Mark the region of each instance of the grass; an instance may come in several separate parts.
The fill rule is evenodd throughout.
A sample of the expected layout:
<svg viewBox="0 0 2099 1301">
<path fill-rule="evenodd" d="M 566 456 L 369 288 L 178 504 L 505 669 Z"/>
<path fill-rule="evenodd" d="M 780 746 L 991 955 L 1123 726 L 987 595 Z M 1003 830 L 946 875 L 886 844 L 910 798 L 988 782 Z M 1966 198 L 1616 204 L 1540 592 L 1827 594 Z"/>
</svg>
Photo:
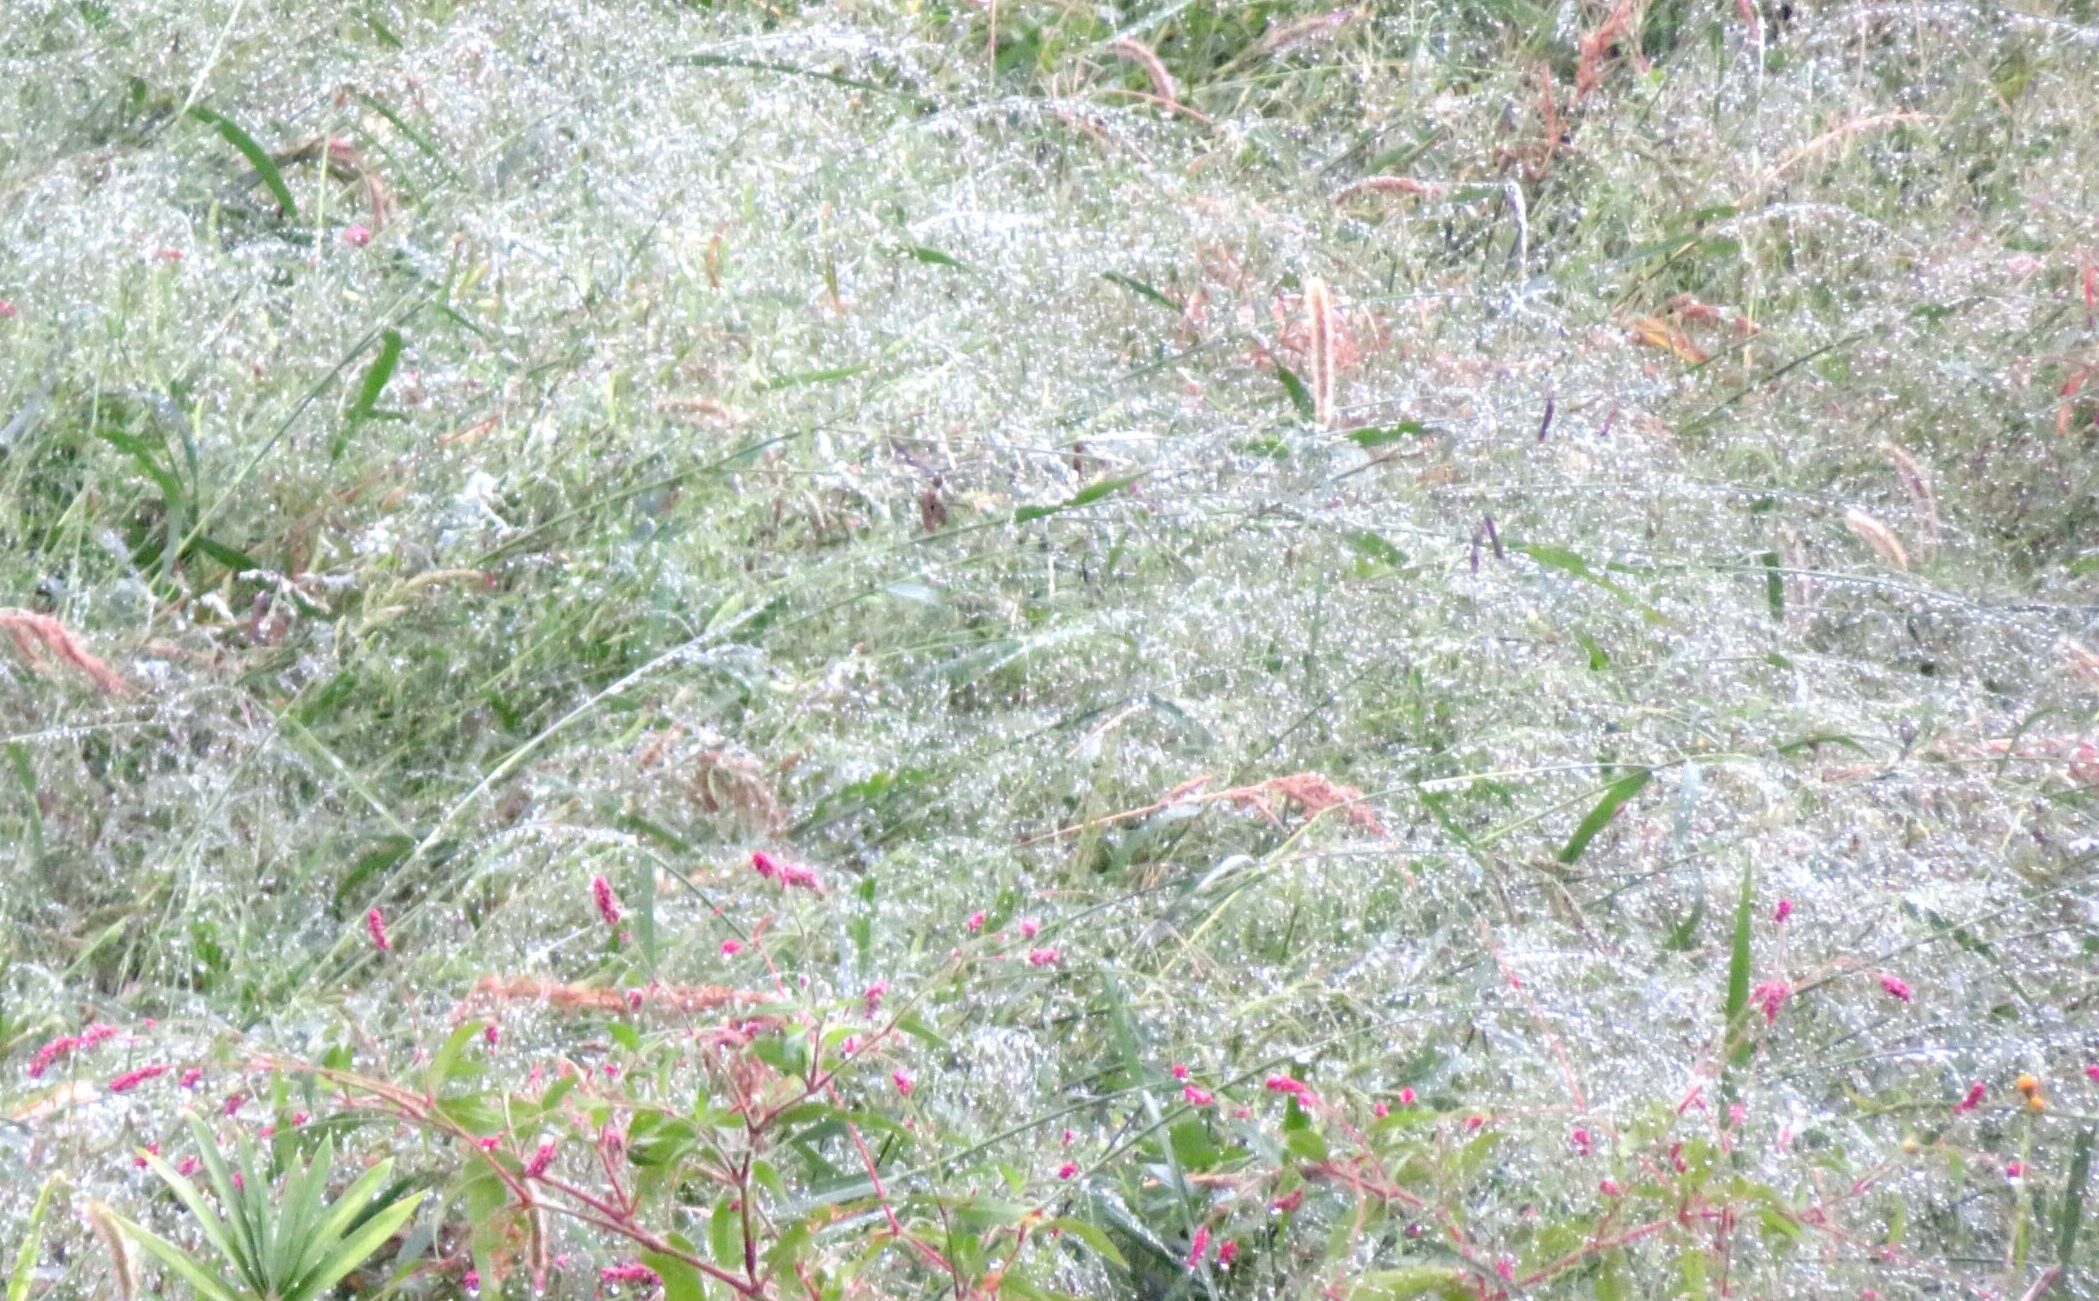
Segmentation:
<svg viewBox="0 0 2099 1301">
<path fill-rule="evenodd" d="M 13 5 L 0 29 L 0 709 L 0 1134 L 29 1176 L 0 1185 L 0 1242 L 27 1238 L 8 1301 L 168 1284 L 81 1218 L 91 1201 L 196 1247 L 134 1146 L 186 1143 L 185 1102 L 231 1131 L 273 1125 L 280 1172 L 329 1141 L 434 1193 L 352 1290 L 454 1295 L 466 1269 L 583 1292 L 594 1270 L 644 1259 L 673 1294 L 1267 1296 L 2082 1293 L 2093 1275 L 2082 1204 L 2098 1102 L 2093 921 L 2099 374 L 2099 15 L 2073 0 L 2024 6 L 1447 5 L 841 6 L 178 3 Z M 753 873 L 753 849 L 818 872 L 820 896 Z M 540 1139 L 607 1159 L 527 1174 Z M 611 1224 L 547 1180 L 630 1209 Z"/>
</svg>

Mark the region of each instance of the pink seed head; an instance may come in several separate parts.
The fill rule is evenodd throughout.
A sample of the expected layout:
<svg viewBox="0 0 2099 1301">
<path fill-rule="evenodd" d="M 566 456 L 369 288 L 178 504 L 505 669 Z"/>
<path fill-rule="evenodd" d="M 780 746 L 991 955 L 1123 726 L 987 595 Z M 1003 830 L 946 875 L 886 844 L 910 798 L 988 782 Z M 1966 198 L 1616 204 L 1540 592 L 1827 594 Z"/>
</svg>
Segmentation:
<svg viewBox="0 0 2099 1301">
<path fill-rule="evenodd" d="M 1912 1002 L 1912 989 L 1906 982 L 1891 974 L 1882 974 L 1879 979 L 1881 987 L 1886 995 L 1904 1003 Z"/>
<path fill-rule="evenodd" d="M 498 1046 L 500 1039 L 500 1029 L 498 1023 L 492 1022 L 485 1026 L 482 1035 L 485 1045 L 491 1048 Z"/>
<path fill-rule="evenodd" d="M 1214 1094 L 1191 1083 L 1184 1086 L 1182 1093 L 1185 1102 L 1192 1106 L 1200 1108 L 1214 1105 Z"/>
<path fill-rule="evenodd" d="M 1078 1171 L 1078 1166 L 1073 1162 L 1067 1161 L 1058 1168 L 1057 1177 L 1061 1180 L 1071 1180 Z"/>
<path fill-rule="evenodd" d="M 183 1070 L 178 1080 L 179 1087 L 188 1090 L 194 1089 L 200 1084 L 203 1074 L 202 1068 L 193 1066 Z"/>
<path fill-rule="evenodd" d="M 1236 1240 L 1227 1239 L 1219 1245 L 1216 1256 L 1218 1262 L 1221 1266 L 1230 1267 L 1235 1260 L 1240 1249 Z"/>
<path fill-rule="evenodd" d="M 863 1001 L 866 1013 L 871 1016 L 877 1013 L 890 987 L 888 982 L 878 980 L 867 987 L 863 995 Z"/>
<path fill-rule="evenodd" d="M 1035 938 L 1040 930 L 1041 924 L 1038 919 L 1030 917 L 1022 919 L 1019 923 L 1019 928 L 1024 938 L 1031 940 Z"/>
<path fill-rule="evenodd" d="M 1570 1138 L 1570 1144 L 1577 1154 L 1585 1156 L 1592 1154 L 1594 1144 L 1593 1136 L 1587 1128 L 1578 1126 L 1571 1131 Z"/>
<path fill-rule="evenodd" d="M 1060 961 L 1061 955 L 1059 950 L 1053 947 L 1031 949 L 1027 955 L 1027 960 L 1031 966 L 1044 967 L 1056 965 Z"/>
<path fill-rule="evenodd" d="M 973 934 L 982 932 L 987 920 L 987 913 L 980 909 L 971 913 L 967 920 L 966 925 L 967 930 Z"/>
<path fill-rule="evenodd" d="M 1414 1105 L 1416 1100 L 1415 1090 L 1410 1086 L 1405 1086 L 1399 1091 L 1398 1098 L 1401 1105 L 1410 1107 Z"/>
<path fill-rule="evenodd" d="M 744 945 L 740 940 L 732 938 L 723 941 L 720 947 L 721 954 L 725 957 L 735 957 L 743 951 Z"/>
<path fill-rule="evenodd" d="M 902 1069 L 893 1070 L 891 1078 L 893 1085 L 900 1096 L 910 1097 L 915 1088 L 915 1080 L 909 1073 Z"/>
<path fill-rule="evenodd" d="M 1768 1024 L 1775 1023 L 1780 1010 L 1792 993 L 1790 985 L 1782 980 L 1770 980 L 1758 984 L 1751 993 L 1750 1005 L 1764 1012 Z"/>
<path fill-rule="evenodd" d="M 779 869 L 774 859 L 762 850 L 754 850 L 751 854 L 751 863 L 753 868 L 761 878 L 772 879 L 777 877 Z"/>
<path fill-rule="evenodd" d="M 480 1284 L 480 1277 L 477 1270 L 468 1269 L 462 1277 L 462 1285 L 464 1289 L 470 1292 L 478 1291 Z"/>
<path fill-rule="evenodd" d="M 344 230 L 342 237 L 345 243 L 353 247 L 363 248 L 369 244 L 371 237 L 371 232 L 369 228 L 361 224 L 353 224 Z"/>
<path fill-rule="evenodd" d="M 1777 925 L 1785 925 L 1789 920 L 1793 911 L 1793 905 L 1790 899 L 1781 898 L 1778 902 L 1774 911 L 1773 920 Z"/>
<path fill-rule="evenodd" d="M 1969 1112 L 1976 1109 L 1986 1097 L 1986 1087 L 1981 1081 L 1973 1082 L 1962 1098 L 1952 1109 L 1957 1113 Z"/>
<path fill-rule="evenodd" d="M 557 1154 L 556 1145 L 551 1141 L 542 1141 L 524 1168 L 525 1178 L 534 1179 L 542 1177 L 551 1166 Z"/>
<path fill-rule="evenodd" d="M 1388 1104 L 1383 1101 L 1377 1101 L 1373 1107 L 1373 1114 L 1375 1118 L 1382 1119 L 1388 1117 L 1390 1113 L 1390 1108 Z"/>
<path fill-rule="evenodd" d="M 375 906 L 369 910 L 366 916 L 366 927 L 375 949 L 380 952 L 389 952 L 393 947 L 387 932 L 385 919 L 382 910 Z"/>
<path fill-rule="evenodd" d="M 1620 1195 L 1622 1191 L 1621 1186 L 1613 1179 L 1607 1177 L 1599 1181 L 1598 1188 L 1599 1192 L 1606 1196 L 1615 1197 Z"/>
<path fill-rule="evenodd" d="M 1198 1226 L 1192 1235 L 1190 1252 L 1188 1258 L 1188 1267 L 1192 1270 L 1199 1266 L 1208 1254 L 1210 1235 L 1207 1226 Z"/>
<path fill-rule="evenodd" d="M 1175 1063 L 1170 1068 L 1170 1073 L 1175 1080 L 1186 1081 L 1189 1077 L 1189 1069 L 1185 1064 Z"/>
<path fill-rule="evenodd" d="M 176 1168 L 179 1175 L 186 1177 L 194 1174 L 200 1167 L 200 1159 L 194 1155 L 186 1155 L 178 1164 Z"/>
<path fill-rule="evenodd" d="M 594 905 L 608 927 L 617 927 L 621 921 L 622 915 L 618 902 L 614 895 L 611 885 L 605 876 L 597 875 L 592 878 L 591 887 Z"/>
</svg>

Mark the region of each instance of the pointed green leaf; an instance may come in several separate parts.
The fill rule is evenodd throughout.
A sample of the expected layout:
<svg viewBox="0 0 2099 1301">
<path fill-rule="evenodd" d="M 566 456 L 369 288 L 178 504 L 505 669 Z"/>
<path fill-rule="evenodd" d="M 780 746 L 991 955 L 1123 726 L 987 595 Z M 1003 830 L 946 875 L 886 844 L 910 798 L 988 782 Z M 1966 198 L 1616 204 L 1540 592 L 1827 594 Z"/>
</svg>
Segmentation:
<svg viewBox="0 0 2099 1301">
<path fill-rule="evenodd" d="M 1104 478 L 1086 486 L 1061 503 L 1041 506 L 1024 506 L 1015 510 L 1012 522 L 1023 523 L 1042 518 L 1067 510 L 1090 504 L 1127 487 L 1136 482 L 1142 475 L 1133 475 Z"/>
<path fill-rule="evenodd" d="M 287 1177 L 280 1207 L 278 1228 L 268 1263 L 268 1276 L 276 1281 L 295 1277 L 305 1269 L 310 1239 L 308 1233 L 319 1214 L 325 1187 L 334 1159 L 332 1136 L 324 1136 L 312 1158 L 303 1168 L 295 1167 Z"/>
<path fill-rule="evenodd" d="M 688 1261 L 662 1252 L 644 1251 L 640 1253 L 641 1262 L 656 1273 L 662 1281 L 664 1301 L 705 1301 L 706 1293 L 704 1277 L 698 1269 Z"/>
<path fill-rule="evenodd" d="M 403 350 L 403 337 L 398 330 L 389 328 L 381 332 L 379 353 L 365 372 L 356 398 L 331 442 L 330 453 L 331 460 L 338 458 L 347 447 L 349 439 L 358 426 L 374 414 L 377 402 L 396 370 Z"/>
<path fill-rule="evenodd" d="M 1560 863 L 1571 865 L 1577 862 L 1595 836 L 1601 832 L 1617 814 L 1621 806 L 1641 790 L 1651 780 L 1652 770 L 1643 768 L 1634 771 L 1610 784 L 1599 801 L 1581 822 L 1558 855 Z"/>
<path fill-rule="evenodd" d="M 18 1248 L 5 1293 L 6 1301 L 26 1301 L 41 1241 L 42 1225 L 59 1176 L 53 1175 L 45 1179 L 23 1232 L 23 1239 Z"/>
<path fill-rule="evenodd" d="M 240 126 L 215 110 L 196 104 L 188 110 L 191 117 L 215 127 L 224 139 L 245 156 L 278 203 L 287 218 L 296 219 L 297 211 L 293 196 L 271 156 Z"/>
<path fill-rule="evenodd" d="M 1060 1217 L 1049 1220 L 1044 1227 L 1053 1231 L 1060 1230 L 1079 1240 L 1104 1259 L 1120 1268 L 1128 1268 L 1128 1262 L 1103 1230 L 1089 1222 L 1069 1217 Z"/>
<path fill-rule="evenodd" d="M 282 1301 L 308 1301 L 326 1291 L 359 1266 L 399 1230 L 413 1214 L 427 1193 L 417 1192 L 377 1212 L 354 1233 L 334 1248 L 313 1273 L 299 1280 L 284 1291 Z"/>
<path fill-rule="evenodd" d="M 1292 370 L 1278 362 L 1275 367 L 1277 375 L 1299 417 L 1307 423 L 1316 420 L 1316 404 L 1303 382 Z"/>
<path fill-rule="evenodd" d="M 180 1248 L 112 1211 L 110 1218 L 124 1233 L 169 1267 L 205 1301 L 240 1301 L 237 1290 L 213 1274 L 198 1261 Z"/>
<path fill-rule="evenodd" d="M 191 1126 L 201 1164 L 211 1182 L 225 1216 L 221 1251 L 257 1292 L 267 1290 L 260 1273 L 261 1254 L 242 1204 L 241 1190 L 235 1183 L 214 1135 L 201 1119 L 191 1115 Z M 192 1211 L 203 1206 L 200 1196 Z"/>
<path fill-rule="evenodd" d="M 1150 301 L 1163 308 L 1178 315 L 1182 312 L 1181 306 L 1156 288 L 1121 272 L 1108 271 L 1101 273 L 1101 278 Z"/>
</svg>

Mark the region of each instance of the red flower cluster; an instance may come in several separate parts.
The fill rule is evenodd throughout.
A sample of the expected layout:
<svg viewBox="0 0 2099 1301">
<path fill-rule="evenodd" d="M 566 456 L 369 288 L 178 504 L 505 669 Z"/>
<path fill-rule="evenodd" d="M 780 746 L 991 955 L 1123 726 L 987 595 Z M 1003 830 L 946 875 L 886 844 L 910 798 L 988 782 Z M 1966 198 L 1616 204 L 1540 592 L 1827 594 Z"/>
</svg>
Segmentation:
<svg viewBox="0 0 2099 1301">
<path fill-rule="evenodd" d="M 97 1023 L 91 1025 L 78 1036 L 61 1036 L 42 1045 L 34 1056 L 27 1072 L 31 1078 L 38 1078 L 55 1062 L 78 1050 L 92 1047 L 118 1034 L 115 1027 L 107 1024 Z"/>
<path fill-rule="evenodd" d="M 784 888 L 804 889 L 820 894 L 822 890 L 820 878 L 814 871 L 806 867 L 777 860 L 761 850 L 752 852 L 751 861 L 754 869 L 760 876 L 770 880 L 775 880 Z"/>
<path fill-rule="evenodd" d="M 128 1092 L 142 1083 L 166 1073 L 171 1068 L 165 1064 L 154 1064 L 125 1072 L 111 1079 L 106 1086 L 109 1093 L 120 1094 Z"/>
</svg>

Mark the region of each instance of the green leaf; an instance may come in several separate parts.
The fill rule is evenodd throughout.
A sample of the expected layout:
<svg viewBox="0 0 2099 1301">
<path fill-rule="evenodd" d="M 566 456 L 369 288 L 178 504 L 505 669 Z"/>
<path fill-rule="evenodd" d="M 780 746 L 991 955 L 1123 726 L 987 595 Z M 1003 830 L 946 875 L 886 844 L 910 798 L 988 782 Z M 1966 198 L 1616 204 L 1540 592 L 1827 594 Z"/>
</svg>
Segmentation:
<svg viewBox="0 0 2099 1301">
<path fill-rule="evenodd" d="M 198 1218 L 208 1237 L 214 1225 L 221 1227 L 217 1243 L 221 1253 L 258 1289 L 265 1289 L 265 1282 L 259 1275 L 261 1256 L 252 1223 L 246 1214 L 241 1189 L 235 1185 L 215 1137 L 199 1117 L 190 1116 L 190 1126 L 201 1163 L 226 1215 L 223 1221 L 208 1209 L 194 1185 L 174 1172 L 171 1166 L 162 1176 L 171 1187 Z M 154 1165 L 156 1175 L 162 1172 Z"/>
<path fill-rule="evenodd" d="M 1103 1230 L 1089 1222 L 1069 1217 L 1060 1217 L 1049 1220 L 1044 1227 L 1051 1230 L 1060 1230 L 1083 1243 L 1103 1259 L 1121 1268 L 1128 1268 L 1128 1262 Z"/>
<path fill-rule="evenodd" d="M 709 1253 L 717 1265 L 727 1269 L 740 1269 L 744 1267 L 743 1228 L 740 1212 L 733 1208 L 730 1195 L 725 1194 L 718 1199 L 709 1221 L 708 1240 Z"/>
<path fill-rule="evenodd" d="M 1369 560 L 1397 568 L 1406 565 L 1407 556 L 1379 534 L 1366 530 L 1357 530 L 1344 535 L 1344 540 L 1353 551 Z"/>
<path fill-rule="evenodd" d="M 1292 370 L 1278 362 L 1275 367 L 1276 373 L 1300 419 L 1309 423 L 1316 419 L 1316 405 L 1312 396 L 1302 381 Z"/>
<path fill-rule="evenodd" d="M 641 1112 L 633 1117 L 629 1125 L 626 1143 L 627 1156 L 631 1163 L 639 1167 L 667 1166 L 675 1163 L 698 1146 L 698 1131 L 692 1123 L 686 1120 L 656 1112 Z"/>
<path fill-rule="evenodd" d="M 1426 425 L 1416 421 L 1403 421 L 1389 426 L 1360 428 L 1349 432 L 1344 436 L 1366 450 L 1378 448 L 1393 443 L 1412 440 L 1429 435 L 1432 431 Z"/>
<path fill-rule="evenodd" d="M 2079 1133 L 2075 1141 L 2060 1213 L 2056 1252 L 2056 1261 L 2067 1274 L 2072 1265 L 2074 1249 L 2081 1223 L 2082 1207 L 2090 1170 L 2095 1134 L 2094 1128 L 2088 1126 Z"/>
<path fill-rule="evenodd" d="M 334 1248 L 312 1274 L 291 1285 L 283 1295 L 283 1301 L 306 1301 L 326 1291 L 359 1266 L 391 1238 L 411 1217 L 427 1193 L 418 1192 L 391 1204 L 370 1217 L 357 1231 Z"/>
<path fill-rule="evenodd" d="M 169 1267 L 205 1301 L 240 1301 L 236 1289 L 217 1277 L 186 1252 L 122 1216 L 111 1212 L 110 1218 L 124 1233 Z"/>
<path fill-rule="evenodd" d="M 191 117 L 215 127 L 224 139 L 245 156 L 278 203 L 284 215 L 290 219 L 297 219 L 297 209 L 291 192 L 270 155 L 240 126 L 219 112 L 202 105 L 193 105 L 188 112 Z"/>
<path fill-rule="evenodd" d="M 1765 570 L 1765 591 L 1767 606 L 1774 623 L 1783 623 L 1785 612 L 1785 587 L 1780 567 L 1781 558 L 1778 552 L 1764 552 L 1761 557 Z"/>
<path fill-rule="evenodd" d="M 1724 1005 L 1726 1034 L 1731 1045 L 1727 1057 L 1727 1067 L 1734 1068 L 1746 1063 L 1753 1046 L 1747 1025 L 1751 970 L 1753 958 L 1754 896 L 1753 865 L 1745 864 L 1742 879 L 1731 946 Z M 1723 1080 L 1723 1092 L 1728 1091 L 1732 1080 Z"/>
<path fill-rule="evenodd" d="M 273 1242 L 266 1273 L 271 1279 L 281 1280 L 295 1277 L 304 1261 L 309 1232 L 319 1216 L 326 1184 L 334 1163 L 333 1136 L 324 1136 L 312 1159 L 302 1168 L 295 1168 L 287 1178 L 279 1214 L 279 1226 Z"/>
<path fill-rule="evenodd" d="M 1606 591 L 1639 610 L 1650 622 L 1661 623 L 1667 621 L 1663 615 L 1635 594 L 1614 581 L 1596 572 L 1581 555 L 1565 548 L 1543 544 L 1527 543 L 1508 543 L 1508 549 L 1528 557 L 1542 566 L 1565 574 Z"/>
<path fill-rule="evenodd" d="M 1612 820 L 1623 805 L 1643 788 L 1652 778 L 1652 769 L 1637 769 L 1607 786 L 1602 797 L 1578 826 L 1557 857 L 1561 863 L 1571 865 L 1577 862 L 1590 843 Z"/>
<path fill-rule="evenodd" d="M 1392 1301 L 1433 1295 L 1450 1298 L 1459 1298 L 1471 1295 L 1464 1285 L 1464 1276 L 1454 1268 L 1431 1266 L 1414 1266 L 1399 1269 L 1373 1272 L 1358 1278 L 1345 1294 L 1352 1301 Z"/>
<path fill-rule="evenodd" d="M 435 1096 L 442 1093 L 446 1086 L 458 1078 L 475 1073 L 478 1069 L 475 1064 L 464 1060 L 462 1055 L 467 1044 L 482 1032 L 483 1026 L 481 1022 L 466 1022 L 453 1029 L 426 1071 L 424 1088 L 426 1093 Z"/>
<path fill-rule="evenodd" d="M 662 1252 L 644 1251 L 640 1253 L 640 1260 L 662 1279 L 664 1301 L 705 1301 L 706 1289 L 703 1274 L 690 1262 Z"/>
<path fill-rule="evenodd" d="M 1104 478 L 1086 486 L 1061 503 L 1039 506 L 1024 506 L 1015 510 L 1012 521 L 1017 524 L 1043 518 L 1098 501 L 1135 483 L 1143 475 L 1133 475 Z"/>
<path fill-rule="evenodd" d="M 339 458 L 357 427 L 374 414 L 377 402 L 396 370 L 403 350 L 403 337 L 398 330 L 389 328 L 381 332 L 379 353 L 364 374 L 357 397 L 331 443 L 330 460 Z"/>
<path fill-rule="evenodd" d="M 908 251 L 916 260 L 926 264 L 967 270 L 966 264 L 948 254 L 934 248 L 923 246 L 911 246 Z"/>
<path fill-rule="evenodd" d="M 1148 284 L 1120 272 L 1109 271 L 1101 273 L 1101 278 L 1150 301 L 1166 310 L 1178 315 L 1182 312 L 1182 307 L 1160 291 Z"/>
<path fill-rule="evenodd" d="M 60 1178 L 54 1174 L 44 1181 L 23 1231 L 23 1238 L 17 1250 L 5 1294 L 6 1301 L 26 1301 L 41 1241 L 42 1225 L 54 1190 Z"/>
</svg>

